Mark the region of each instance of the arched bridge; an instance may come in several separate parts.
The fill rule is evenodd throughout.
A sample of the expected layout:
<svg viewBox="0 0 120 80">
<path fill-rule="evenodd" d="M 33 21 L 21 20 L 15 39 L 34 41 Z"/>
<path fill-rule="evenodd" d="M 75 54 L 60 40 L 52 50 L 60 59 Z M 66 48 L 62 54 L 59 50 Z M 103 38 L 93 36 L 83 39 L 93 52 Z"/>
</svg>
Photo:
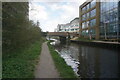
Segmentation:
<svg viewBox="0 0 120 80">
<path fill-rule="evenodd" d="M 70 36 L 77 36 L 79 35 L 75 33 L 63 32 L 48 32 L 48 34 L 46 35 L 51 36 L 61 36 L 65 37 Z"/>
</svg>

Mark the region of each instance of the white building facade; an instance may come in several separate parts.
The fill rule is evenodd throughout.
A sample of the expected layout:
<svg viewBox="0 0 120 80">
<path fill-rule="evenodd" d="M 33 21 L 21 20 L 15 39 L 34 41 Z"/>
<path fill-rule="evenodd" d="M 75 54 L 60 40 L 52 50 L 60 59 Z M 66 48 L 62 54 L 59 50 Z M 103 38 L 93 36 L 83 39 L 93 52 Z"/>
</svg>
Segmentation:
<svg viewBox="0 0 120 80">
<path fill-rule="evenodd" d="M 79 34 L 79 18 L 77 18 L 73 19 L 70 23 L 64 24 L 58 24 L 58 25 L 55 31 L 58 32 L 64 32 L 77 33 Z"/>
<path fill-rule="evenodd" d="M 77 33 L 79 34 L 79 18 L 77 18 L 73 19 L 70 23 L 71 24 L 70 31 L 68 32 Z"/>
</svg>

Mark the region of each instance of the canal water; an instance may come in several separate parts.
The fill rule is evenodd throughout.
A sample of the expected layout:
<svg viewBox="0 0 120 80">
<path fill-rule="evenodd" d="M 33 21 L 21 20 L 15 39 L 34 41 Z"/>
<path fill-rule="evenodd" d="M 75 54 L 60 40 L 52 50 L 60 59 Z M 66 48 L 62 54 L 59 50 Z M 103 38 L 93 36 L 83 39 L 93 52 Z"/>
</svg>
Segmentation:
<svg viewBox="0 0 120 80">
<path fill-rule="evenodd" d="M 64 58 L 64 59 L 69 66 L 71 66 L 76 74 L 77 75 L 80 77 L 85 78 L 119 78 L 120 74 L 120 54 L 118 54 L 118 51 L 109 49 L 106 49 L 98 47 L 94 47 L 82 45 L 81 44 L 71 43 L 61 44 L 60 41 L 55 40 L 55 41 L 51 43 L 55 48 L 58 53 L 59 53 L 62 58 Z"/>
</svg>

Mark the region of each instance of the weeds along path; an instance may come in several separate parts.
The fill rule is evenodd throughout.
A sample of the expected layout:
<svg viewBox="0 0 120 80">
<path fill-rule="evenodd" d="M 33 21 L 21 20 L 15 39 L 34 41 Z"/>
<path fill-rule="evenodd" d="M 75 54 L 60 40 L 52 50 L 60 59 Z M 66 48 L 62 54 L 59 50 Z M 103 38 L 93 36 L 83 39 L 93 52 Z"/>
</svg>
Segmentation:
<svg viewBox="0 0 120 80">
<path fill-rule="evenodd" d="M 35 78 L 59 78 L 59 75 L 57 69 L 56 69 L 52 58 L 50 54 L 49 49 L 47 45 L 47 42 L 44 42 L 42 46 L 42 49 L 40 57 L 39 62 L 36 68 L 35 73 Z"/>
</svg>

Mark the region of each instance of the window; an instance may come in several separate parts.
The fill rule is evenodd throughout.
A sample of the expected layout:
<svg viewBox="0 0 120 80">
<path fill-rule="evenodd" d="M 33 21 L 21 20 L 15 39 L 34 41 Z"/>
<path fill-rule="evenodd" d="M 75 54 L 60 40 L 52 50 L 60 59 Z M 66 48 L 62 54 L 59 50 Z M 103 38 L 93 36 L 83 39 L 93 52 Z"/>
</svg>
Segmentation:
<svg viewBox="0 0 120 80">
<path fill-rule="evenodd" d="M 105 7 L 107 11 L 110 10 L 109 7 L 110 9 L 109 5 L 109 1 L 108 3 L 107 1 Z"/>
<path fill-rule="evenodd" d="M 83 22 L 82 24 L 82 28 L 85 28 L 86 26 L 86 22 Z"/>
<path fill-rule="evenodd" d="M 82 16 L 82 20 L 86 20 L 86 14 L 85 14 L 83 15 Z"/>
<path fill-rule="evenodd" d="M 96 24 L 96 19 L 92 19 L 91 21 L 90 19 L 90 27 L 94 27 Z"/>
<path fill-rule="evenodd" d="M 87 7 L 87 11 L 90 7 L 90 4 L 87 4 L 86 9 Z"/>
<path fill-rule="evenodd" d="M 96 14 L 96 9 L 92 9 L 94 10 L 90 11 L 90 17 L 94 17 Z"/>
<path fill-rule="evenodd" d="M 86 27 L 89 27 L 89 23 L 91 22 L 87 21 L 86 23 Z"/>
<path fill-rule="evenodd" d="M 77 27 L 80 25 L 75 25 Z"/>
<path fill-rule="evenodd" d="M 89 31 L 90 35 L 93 35 L 91 36 L 95 35 L 95 29 L 90 29 Z"/>
<path fill-rule="evenodd" d="M 85 35 L 85 30 L 83 30 L 82 33 L 82 35 Z"/>
<path fill-rule="evenodd" d="M 82 8 L 82 13 L 83 13 L 87 10 L 86 7 L 86 6 Z"/>
<path fill-rule="evenodd" d="M 87 14 L 86 12 L 86 17 L 89 18 L 90 16 L 90 12 L 88 12 Z"/>
<path fill-rule="evenodd" d="M 109 2 L 110 6 L 109 4 L 109 7 L 112 8 L 114 7 L 114 3 L 113 2 Z"/>
<path fill-rule="evenodd" d="M 74 29 L 77 31 L 79 29 Z"/>
<path fill-rule="evenodd" d="M 96 4 L 96 0 L 93 0 L 90 5 L 90 8 L 93 8 Z"/>
<path fill-rule="evenodd" d="M 100 29 L 100 35 L 104 35 L 105 34 L 104 31 L 104 27 L 101 26 Z"/>
<path fill-rule="evenodd" d="M 82 35 L 87 36 L 88 36 L 88 30 L 83 30 L 82 33 Z"/>
<path fill-rule="evenodd" d="M 74 31 L 74 29 L 71 29 L 71 31 Z"/>
<path fill-rule="evenodd" d="M 114 8 L 118 7 L 118 2 L 113 2 L 114 6 Z"/>
</svg>

